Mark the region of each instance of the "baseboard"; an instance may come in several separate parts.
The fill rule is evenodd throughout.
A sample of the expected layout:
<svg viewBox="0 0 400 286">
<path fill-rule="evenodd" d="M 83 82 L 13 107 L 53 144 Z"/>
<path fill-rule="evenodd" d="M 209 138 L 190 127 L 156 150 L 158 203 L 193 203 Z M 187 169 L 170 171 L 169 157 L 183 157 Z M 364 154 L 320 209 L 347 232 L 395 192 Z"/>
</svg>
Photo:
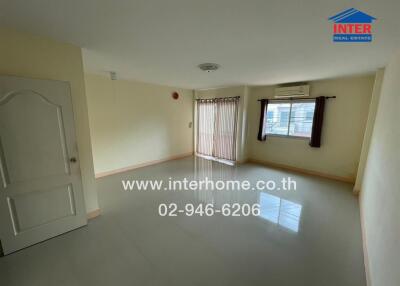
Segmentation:
<svg viewBox="0 0 400 286">
<path fill-rule="evenodd" d="M 315 176 L 329 179 L 348 183 L 353 183 L 354 185 L 355 180 L 354 178 L 337 176 L 319 172 L 305 169 L 291 166 L 272 162 L 254 159 L 248 159 L 248 161 L 246 162 L 253 163 L 263 165 L 269 167 L 290 171 L 302 174 Z"/>
<path fill-rule="evenodd" d="M 364 219 L 363 210 L 361 202 L 361 196 L 359 196 L 360 219 L 361 226 L 362 240 L 363 251 L 364 259 L 364 265 L 365 269 L 366 279 L 367 286 L 371 286 L 372 285 L 371 283 L 369 261 L 369 257 L 366 242 L 365 222 Z"/>
<path fill-rule="evenodd" d="M 100 214 L 100 209 L 96 209 L 87 213 L 87 219 L 90 220 L 95 218 L 99 216 Z"/>
<path fill-rule="evenodd" d="M 139 164 L 133 165 L 126 167 L 113 170 L 104 172 L 100 172 L 95 174 L 95 179 L 100 178 L 125 172 L 145 167 L 165 162 L 175 160 L 182 159 L 188 157 L 193 156 L 193 152 L 188 152 L 190 153 L 186 153 L 165 158 L 157 160 L 150 161 Z"/>
</svg>

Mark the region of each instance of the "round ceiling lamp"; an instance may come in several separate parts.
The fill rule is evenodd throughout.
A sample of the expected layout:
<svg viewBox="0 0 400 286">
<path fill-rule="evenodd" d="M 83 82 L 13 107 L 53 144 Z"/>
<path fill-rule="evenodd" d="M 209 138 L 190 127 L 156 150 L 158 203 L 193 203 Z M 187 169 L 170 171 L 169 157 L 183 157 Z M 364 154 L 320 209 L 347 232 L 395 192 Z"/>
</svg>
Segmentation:
<svg viewBox="0 0 400 286">
<path fill-rule="evenodd" d="M 202 70 L 207 72 L 211 72 L 215 71 L 219 69 L 220 65 L 219 65 L 215 63 L 201 63 L 203 64 L 199 64 L 198 67 Z"/>
</svg>

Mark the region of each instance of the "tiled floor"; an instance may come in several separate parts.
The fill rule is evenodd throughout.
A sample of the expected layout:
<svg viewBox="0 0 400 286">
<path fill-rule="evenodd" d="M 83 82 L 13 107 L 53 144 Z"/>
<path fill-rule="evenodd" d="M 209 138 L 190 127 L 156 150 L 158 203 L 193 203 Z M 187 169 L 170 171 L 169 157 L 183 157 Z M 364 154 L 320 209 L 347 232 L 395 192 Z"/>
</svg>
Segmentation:
<svg viewBox="0 0 400 286">
<path fill-rule="evenodd" d="M 328 286 L 365 286 L 362 246 L 357 198 L 351 192 L 352 186 L 344 183 L 279 171 L 251 164 L 246 164 L 234 167 L 198 158 L 186 158 L 104 178 L 98 180 L 99 196 L 102 212 L 100 217 L 89 222 L 88 226 L 44 242 L 0 259 L 0 285 L 11 286 L 114 285 L 213 285 Z M 229 191 L 225 190 L 201 191 L 122 191 L 121 179 L 160 179 L 177 178 L 200 179 L 204 178 L 248 180 L 254 183 L 258 180 L 280 180 L 288 175 L 297 181 L 297 191 Z M 181 206 L 186 203 L 213 203 L 217 208 L 226 203 L 260 203 L 261 211 L 260 217 L 224 217 L 220 214 L 209 217 L 188 217 L 181 214 L 176 217 L 159 217 L 158 204 L 174 202 Z"/>
</svg>

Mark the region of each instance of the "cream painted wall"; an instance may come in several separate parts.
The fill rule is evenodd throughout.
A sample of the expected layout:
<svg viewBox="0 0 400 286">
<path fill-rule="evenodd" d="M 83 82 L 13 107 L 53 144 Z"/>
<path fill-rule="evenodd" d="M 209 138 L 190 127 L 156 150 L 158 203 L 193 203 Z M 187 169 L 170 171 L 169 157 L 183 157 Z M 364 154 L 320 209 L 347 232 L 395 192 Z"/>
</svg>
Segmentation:
<svg viewBox="0 0 400 286">
<path fill-rule="evenodd" d="M 375 79 L 369 111 L 364 136 L 359 163 L 356 179 L 354 187 L 354 193 L 358 193 L 360 191 L 365 169 L 366 161 L 367 161 L 368 153 L 369 148 L 376 116 L 379 101 L 381 92 L 382 80 L 383 82 L 384 68 L 380 68 L 376 74 Z"/>
<path fill-rule="evenodd" d="M 268 137 L 265 142 L 258 141 L 257 137 L 259 122 L 260 104 L 257 100 L 261 98 L 273 98 L 275 86 L 252 87 L 250 91 L 249 110 L 249 127 L 248 148 L 249 158 L 293 167 L 354 181 L 356 175 L 368 112 L 374 81 L 374 74 L 362 76 L 324 80 L 311 82 L 311 96 L 337 96 L 337 99 L 329 99 L 326 104 L 325 114 L 322 135 L 322 148 L 310 148 L 308 140 L 280 137 Z"/>
<path fill-rule="evenodd" d="M 400 256 L 400 157 L 400 129 L 398 125 L 399 121 L 400 99 L 400 51 L 390 62 L 385 70 L 378 109 L 374 127 L 364 176 L 361 189 L 360 204 L 363 225 L 367 272 L 367 277 L 369 281 L 369 286 L 395 286 L 400 285 L 400 274 L 399 270 Z"/>
<path fill-rule="evenodd" d="M 79 158 L 82 176 L 82 180 L 86 206 L 88 212 L 98 209 L 98 204 L 93 167 L 86 99 L 84 83 L 83 69 L 81 49 L 75 46 L 40 37 L 25 33 L 15 31 L 10 29 L 0 28 L 0 74 L 34 78 L 66 81 L 70 83 L 72 100 L 74 109 L 75 125 L 77 136 L 77 143 L 79 151 Z"/>
<path fill-rule="evenodd" d="M 135 81 L 117 80 L 112 82 L 108 77 L 86 73 L 85 77 L 89 111 L 95 173 L 97 175 L 150 162 L 188 154 L 193 152 L 193 129 L 189 127 L 189 123 L 193 121 L 193 92 L 189 90 L 144 83 Z M 180 95 L 179 100 L 173 100 L 170 94 L 176 90 Z"/>
<path fill-rule="evenodd" d="M 230 87 L 210 89 L 198 90 L 195 91 L 195 98 L 216 98 L 231 97 L 240 96 L 238 115 L 238 121 L 236 145 L 237 147 L 236 154 L 237 160 L 239 163 L 247 160 L 247 148 L 246 144 L 247 132 L 247 109 L 249 97 L 248 95 L 249 91 L 247 86 L 236 86 L 234 87 Z M 195 135 L 195 144 L 196 142 L 196 133 Z M 195 119 L 197 115 L 195 112 Z"/>
</svg>

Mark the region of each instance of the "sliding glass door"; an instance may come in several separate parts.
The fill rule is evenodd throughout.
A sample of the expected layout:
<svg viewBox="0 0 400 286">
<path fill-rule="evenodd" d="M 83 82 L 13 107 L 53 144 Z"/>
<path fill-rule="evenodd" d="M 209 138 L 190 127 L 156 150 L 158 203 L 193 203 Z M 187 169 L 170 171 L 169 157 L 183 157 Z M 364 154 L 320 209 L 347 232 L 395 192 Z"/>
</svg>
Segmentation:
<svg viewBox="0 0 400 286">
<path fill-rule="evenodd" d="M 210 156 L 219 159 L 223 159 L 232 161 L 236 161 L 236 146 L 237 124 L 238 109 L 239 97 L 234 97 L 232 98 L 201 99 L 197 101 L 197 148 L 196 152 L 201 155 Z"/>
<path fill-rule="evenodd" d="M 198 117 L 197 132 L 197 153 L 208 156 L 212 156 L 213 154 L 214 131 L 215 121 L 215 116 L 216 106 L 214 102 L 210 101 L 197 101 L 197 113 Z"/>
</svg>

